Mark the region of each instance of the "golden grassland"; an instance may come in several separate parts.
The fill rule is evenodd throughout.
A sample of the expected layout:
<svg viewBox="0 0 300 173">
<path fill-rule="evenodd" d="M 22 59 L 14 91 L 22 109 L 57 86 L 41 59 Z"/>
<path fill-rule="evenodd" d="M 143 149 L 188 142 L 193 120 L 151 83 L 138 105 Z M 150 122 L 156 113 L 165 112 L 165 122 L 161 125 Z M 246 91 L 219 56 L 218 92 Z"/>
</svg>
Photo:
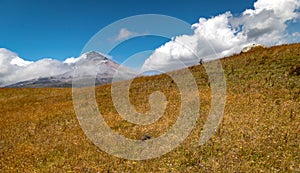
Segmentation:
<svg viewBox="0 0 300 173">
<path fill-rule="evenodd" d="M 194 66 L 189 68 L 192 72 L 198 85 L 201 102 L 201 109 L 196 126 L 187 139 L 179 146 L 165 155 L 154 159 L 142 161 L 133 161 L 114 157 L 102 151 L 87 138 L 79 125 L 73 107 L 71 88 L 60 89 L 56 88 L 26 89 L 18 89 L 0 88 L 0 172 L 300 172 L 300 55 L 300 44 L 292 44 L 273 47 L 266 49 L 259 47 L 248 52 L 225 58 L 221 60 L 225 73 L 227 85 L 227 95 L 224 116 L 217 132 L 206 144 L 199 146 L 198 142 L 200 134 L 210 109 L 210 90 L 207 76 L 203 66 Z M 114 107 L 110 94 L 110 85 L 96 86 L 96 96 L 99 108 L 109 126 L 117 132 L 129 138 L 140 139 L 145 133 L 155 137 L 162 134 L 175 123 L 178 116 L 180 101 L 180 94 L 176 84 L 166 74 L 156 76 L 136 78 L 133 82 L 130 89 L 130 100 L 138 111 L 144 113 L 149 110 L 148 96 L 154 91 L 163 91 L 168 101 L 166 110 L 162 118 L 150 125 L 140 126 L 127 122 L 120 117 Z M 181 71 L 175 71 L 176 73 L 180 75 Z"/>
</svg>

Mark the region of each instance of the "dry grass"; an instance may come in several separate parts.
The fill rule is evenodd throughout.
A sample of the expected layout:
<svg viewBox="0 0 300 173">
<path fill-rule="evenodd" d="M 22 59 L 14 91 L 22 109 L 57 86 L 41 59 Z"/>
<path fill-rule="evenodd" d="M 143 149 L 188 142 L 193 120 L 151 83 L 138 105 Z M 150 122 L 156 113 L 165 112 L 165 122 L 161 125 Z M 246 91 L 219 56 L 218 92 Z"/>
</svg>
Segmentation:
<svg viewBox="0 0 300 173">
<path fill-rule="evenodd" d="M 79 125 L 73 109 L 71 89 L 0 89 L 0 172 L 213 172 L 300 172 L 300 80 L 299 75 L 300 53 L 300 44 L 273 47 L 266 49 L 258 48 L 249 52 L 232 56 L 222 60 L 223 66 L 227 80 L 227 102 L 224 117 L 218 131 L 210 141 L 202 146 L 197 146 L 200 133 L 210 108 L 210 91 L 207 76 L 202 66 L 195 66 L 190 68 L 194 75 L 199 88 L 201 100 L 201 110 L 196 127 L 184 143 L 169 153 L 159 158 L 143 161 L 133 161 L 117 158 L 106 153 L 97 148 L 84 134 Z M 166 112 L 160 120 L 153 124 L 145 126 L 140 126 L 129 123 L 120 118 L 113 106 L 110 96 L 110 84 L 95 88 L 100 111 L 105 115 L 105 119 L 111 128 L 117 132 L 134 139 L 139 139 L 144 134 L 150 134 L 155 137 L 160 135 L 175 122 L 179 112 L 180 94 L 176 85 L 171 78 L 165 75 L 136 78 L 131 87 L 130 98 L 136 109 L 141 112 L 145 112 L 151 108 L 146 98 L 153 92 L 159 90 L 165 93 L 168 103 Z M 175 72 L 180 75 L 181 71 Z"/>
</svg>

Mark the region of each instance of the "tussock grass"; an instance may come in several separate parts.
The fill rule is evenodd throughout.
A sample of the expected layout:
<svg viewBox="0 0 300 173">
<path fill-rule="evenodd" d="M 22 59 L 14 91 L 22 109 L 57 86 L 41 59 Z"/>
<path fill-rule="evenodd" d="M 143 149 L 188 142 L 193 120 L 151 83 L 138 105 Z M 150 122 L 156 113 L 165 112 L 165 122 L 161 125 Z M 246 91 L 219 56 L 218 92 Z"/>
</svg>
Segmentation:
<svg viewBox="0 0 300 173">
<path fill-rule="evenodd" d="M 198 139 L 210 109 L 210 90 L 206 73 L 202 66 L 194 66 L 189 68 L 194 75 L 199 88 L 201 101 L 201 110 L 196 127 L 182 145 L 162 157 L 144 161 L 133 161 L 117 158 L 106 153 L 97 148 L 84 134 L 80 127 L 73 109 L 71 89 L 57 89 L 53 88 L 33 89 L 0 89 L 0 172 L 213 172 L 300 172 L 300 79 L 299 75 L 300 55 L 300 44 L 275 46 L 267 49 L 258 47 L 246 53 L 231 56 L 221 60 L 227 80 L 227 97 L 224 118 L 217 132 L 211 140 L 202 146 L 198 146 Z M 118 115 L 113 105 L 110 95 L 110 85 L 104 85 L 96 88 L 96 97 L 99 104 L 99 108 L 109 126 L 117 132 L 133 139 L 139 139 L 145 134 L 149 134 L 154 137 L 161 135 L 174 124 L 178 115 L 180 102 L 180 94 L 178 88 L 171 78 L 164 74 L 157 76 L 136 78 L 133 82 L 130 91 L 130 100 L 137 110 L 143 113 L 149 110 L 148 96 L 154 91 L 163 91 L 168 101 L 167 108 L 162 118 L 150 125 L 140 126 L 127 122 Z M 180 75 L 181 71 L 172 72 Z"/>
</svg>

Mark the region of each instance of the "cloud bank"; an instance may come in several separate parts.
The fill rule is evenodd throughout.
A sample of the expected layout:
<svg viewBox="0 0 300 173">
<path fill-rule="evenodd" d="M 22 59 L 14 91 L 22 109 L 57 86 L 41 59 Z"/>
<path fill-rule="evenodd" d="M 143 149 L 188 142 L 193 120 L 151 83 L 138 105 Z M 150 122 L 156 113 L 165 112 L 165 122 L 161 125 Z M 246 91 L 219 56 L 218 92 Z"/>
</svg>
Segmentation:
<svg viewBox="0 0 300 173">
<path fill-rule="evenodd" d="M 178 65 L 178 60 L 182 62 L 186 65 L 193 65 L 198 63 L 200 59 L 206 60 L 219 58 L 241 52 L 242 49 L 246 46 L 253 43 L 262 44 L 266 46 L 275 45 L 292 42 L 296 42 L 295 37 L 299 37 L 299 33 L 287 34 L 287 22 L 292 22 L 299 19 L 300 15 L 299 16 L 300 0 L 259 0 L 254 3 L 254 9 L 247 9 L 239 16 L 235 16 L 228 12 L 208 19 L 204 18 L 200 18 L 198 23 L 193 24 L 192 28 L 194 31 L 193 35 L 185 35 L 177 36 L 169 42 L 155 50 L 153 54 L 144 62 L 142 69 L 143 71 L 152 70 L 170 71 L 182 67 Z"/>
<path fill-rule="evenodd" d="M 36 78 L 53 76 L 65 73 L 71 70 L 72 69 L 71 65 L 55 60 L 46 58 L 35 62 L 26 61 L 21 58 L 15 53 L 8 50 L 4 48 L 0 48 L 0 87 L 1 87 L 18 82 L 23 81 L 24 81 Z"/>
</svg>

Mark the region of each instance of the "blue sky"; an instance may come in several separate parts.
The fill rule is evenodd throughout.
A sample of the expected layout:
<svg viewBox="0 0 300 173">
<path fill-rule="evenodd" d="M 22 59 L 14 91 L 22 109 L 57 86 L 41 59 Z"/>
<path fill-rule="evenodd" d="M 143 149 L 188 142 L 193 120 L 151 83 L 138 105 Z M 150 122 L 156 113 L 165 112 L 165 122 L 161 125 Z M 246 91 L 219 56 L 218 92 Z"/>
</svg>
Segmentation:
<svg viewBox="0 0 300 173">
<path fill-rule="evenodd" d="M 134 15 L 145 14 L 162 14 L 172 16 L 180 19 L 192 24 L 197 22 L 200 17 L 209 18 L 230 10 L 233 15 L 238 15 L 246 9 L 253 8 L 254 0 L 225 0 L 217 0 L 211 1 L 205 0 L 201 1 L 195 0 L 153 0 L 149 1 L 133 0 L 129 1 L 113 0 L 109 1 L 89 0 L 0 0 L 0 47 L 5 48 L 17 53 L 21 57 L 26 60 L 36 61 L 36 60 L 48 57 L 63 61 L 65 59 L 72 56 L 77 57 L 89 39 L 101 29 L 106 26 L 120 19 Z M 129 55 L 134 51 L 138 51 L 143 49 L 154 48 L 168 40 L 160 38 L 147 37 L 147 38 L 134 40 L 126 46 L 121 45 L 116 51 L 112 52 L 113 57 L 122 59 Z M 292 30 L 297 30 L 295 27 L 291 27 Z M 134 44 L 144 42 L 146 44 Z M 131 47 L 131 53 L 127 46 Z"/>
<path fill-rule="evenodd" d="M 0 0 L 0 86 L 36 78 L 53 76 L 62 74 L 70 70 L 82 52 L 94 50 L 111 56 L 116 62 L 136 70 L 141 73 L 153 71 L 165 72 L 197 64 L 201 58 L 205 61 L 226 57 L 236 53 L 240 53 L 243 48 L 253 44 L 259 44 L 270 46 L 288 43 L 300 43 L 300 0 L 178 0 L 131 0 L 123 1 L 112 0 L 108 1 L 92 0 Z"/>
</svg>

